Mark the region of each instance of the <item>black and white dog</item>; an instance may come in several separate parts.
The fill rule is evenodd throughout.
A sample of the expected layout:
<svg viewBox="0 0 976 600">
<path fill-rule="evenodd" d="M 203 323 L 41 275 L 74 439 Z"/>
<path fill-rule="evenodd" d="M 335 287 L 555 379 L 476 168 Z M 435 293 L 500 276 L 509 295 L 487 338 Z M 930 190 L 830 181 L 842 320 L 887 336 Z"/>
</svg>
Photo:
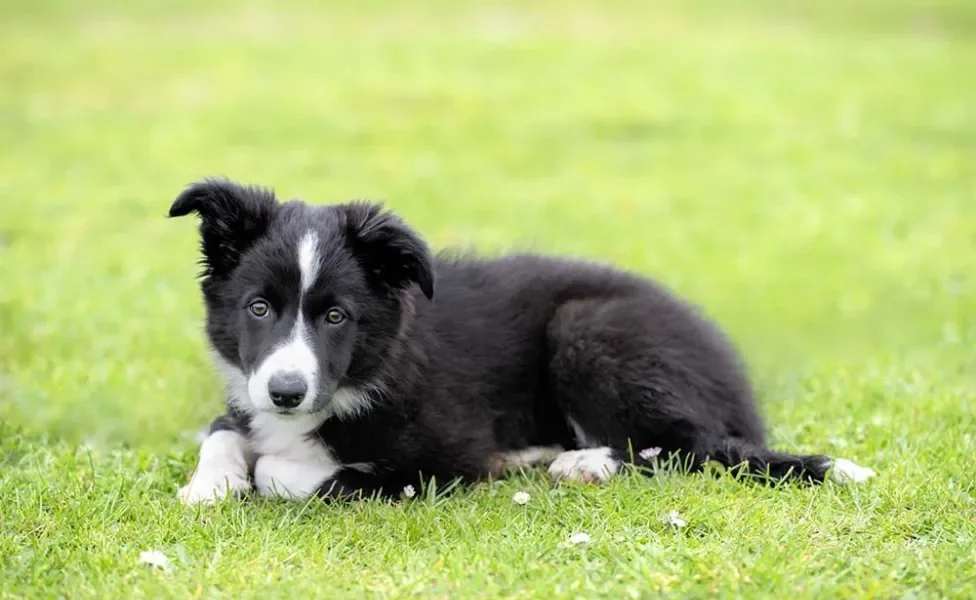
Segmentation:
<svg viewBox="0 0 976 600">
<path fill-rule="evenodd" d="M 169 210 L 170 217 L 199 213 L 207 335 L 228 387 L 227 413 L 212 422 L 190 483 L 178 492 L 183 503 L 210 501 L 252 489 L 269 496 L 337 498 L 396 495 L 435 476 L 438 482 L 477 480 L 515 464 L 547 463 L 551 477 L 603 482 L 628 462 L 649 467 L 640 451 L 654 446 L 696 468 L 709 459 L 769 479 L 864 481 L 875 473 L 848 460 L 777 453 L 765 447 L 763 426 L 737 354 L 716 327 L 657 284 L 636 275 L 592 263 L 522 254 L 493 259 L 434 257 L 421 237 L 395 215 L 367 201 L 317 207 L 298 201 L 279 203 L 271 190 L 206 179 L 183 190 Z"/>
</svg>

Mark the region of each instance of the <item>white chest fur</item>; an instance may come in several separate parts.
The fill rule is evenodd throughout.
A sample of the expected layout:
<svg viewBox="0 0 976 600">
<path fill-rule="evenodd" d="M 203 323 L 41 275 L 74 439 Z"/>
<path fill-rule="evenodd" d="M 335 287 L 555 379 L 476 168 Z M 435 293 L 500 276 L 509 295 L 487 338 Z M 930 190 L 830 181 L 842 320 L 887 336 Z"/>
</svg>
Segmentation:
<svg viewBox="0 0 976 600">
<path fill-rule="evenodd" d="M 315 493 L 323 483 L 333 476 L 341 467 L 323 441 L 310 435 L 325 421 L 326 415 L 304 415 L 285 418 L 259 412 L 251 420 L 250 446 L 258 457 L 254 469 L 254 481 L 257 492 L 263 496 L 280 496 L 294 498 L 305 498 Z"/>
</svg>

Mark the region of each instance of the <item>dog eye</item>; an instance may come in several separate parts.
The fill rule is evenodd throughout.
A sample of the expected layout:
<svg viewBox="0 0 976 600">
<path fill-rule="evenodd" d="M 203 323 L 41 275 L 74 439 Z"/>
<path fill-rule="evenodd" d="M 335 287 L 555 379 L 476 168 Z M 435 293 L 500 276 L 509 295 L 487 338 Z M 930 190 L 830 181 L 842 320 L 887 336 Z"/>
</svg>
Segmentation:
<svg viewBox="0 0 976 600">
<path fill-rule="evenodd" d="M 255 317 L 260 319 L 268 315 L 270 309 L 268 303 L 263 300 L 259 299 L 249 303 L 248 308 L 249 312 Z"/>
<path fill-rule="evenodd" d="M 325 318 L 328 323 L 335 325 L 342 323 L 346 318 L 345 314 L 341 310 L 333 308 L 326 313 Z"/>
</svg>

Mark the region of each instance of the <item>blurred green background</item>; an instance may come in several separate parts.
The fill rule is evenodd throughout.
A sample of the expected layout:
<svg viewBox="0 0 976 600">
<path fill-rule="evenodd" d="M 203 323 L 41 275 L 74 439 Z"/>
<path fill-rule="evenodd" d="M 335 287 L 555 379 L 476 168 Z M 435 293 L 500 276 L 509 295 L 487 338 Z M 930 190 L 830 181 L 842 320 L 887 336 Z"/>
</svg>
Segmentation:
<svg viewBox="0 0 976 600">
<path fill-rule="evenodd" d="M 439 247 L 461 245 L 491 252 L 526 248 L 613 262 L 658 278 L 702 306 L 731 332 L 750 360 L 777 445 L 794 450 L 851 454 L 910 488 L 934 478 L 931 501 L 945 506 L 948 480 L 964 487 L 955 510 L 973 510 L 974 353 L 976 324 L 976 6 L 969 0 L 789 0 L 534 1 L 190 2 L 37 1 L 0 3 L 0 443 L 7 443 L 6 485 L 44 452 L 70 452 L 74 445 L 184 453 L 182 468 L 193 466 L 190 434 L 221 410 L 220 386 L 208 364 L 196 283 L 195 225 L 164 218 L 170 202 L 186 183 L 209 174 L 273 186 L 281 196 L 329 203 L 354 198 L 384 199 Z"/>
<path fill-rule="evenodd" d="M 211 173 L 273 186 L 281 194 L 323 203 L 363 197 L 385 200 L 426 234 L 433 246 L 470 245 L 490 252 L 525 248 L 616 262 L 660 278 L 701 305 L 730 329 L 757 364 L 788 346 L 797 352 L 759 377 L 776 378 L 822 361 L 909 360 L 919 351 L 938 352 L 973 340 L 973 242 L 976 229 L 975 11 L 968 2 L 675 2 L 410 2 L 315 3 L 42 2 L 5 6 L 0 45 L 2 73 L 0 339 L 5 419 L 73 440 L 99 434 L 165 444 L 179 428 L 205 420 L 220 404 L 205 361 L 194 275 L 196 245 L 192 224 L 163 219 L 171 199 L 188 182 Z"/>
</svg>

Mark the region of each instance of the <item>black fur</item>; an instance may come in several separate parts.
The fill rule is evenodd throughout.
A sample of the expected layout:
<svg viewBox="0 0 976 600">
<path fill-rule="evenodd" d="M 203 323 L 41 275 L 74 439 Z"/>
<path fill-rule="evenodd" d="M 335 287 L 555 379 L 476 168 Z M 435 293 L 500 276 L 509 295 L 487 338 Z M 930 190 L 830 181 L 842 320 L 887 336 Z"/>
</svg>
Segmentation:
<svg viewBox="0 0 976 600">
<path fill-rule="evenodd" d="M 266 230 L 277 207 L 277 202 L 272 192 L 261 188 L 241 186 L 219 179 L 208 179 L 187 187 L 177 198 L 172 205 L 169 212 L 170 217 L 184 216 L 194 211 L 201 215 L 200 229 L 203 272 L 205 278 L 220 279 L 226 277 L 237 265 L 241 257 Z"/>
<path fill-rule="evenodd" d="M 344 212 L 347 247 L 361 263 L 368 279 L 381 274 L 380 280 L 372 282 L 400 292 L 416 283 L 427 298 L 432 300 L 434 291 L 434 273 L 433 258 L 427 245 L 407 227 L 400 218 L 391 213 L 382 211 L 382 206 L 373 203 L 360 202 L 347 205 Z"/>
<path fill-rule="evenodd" d="M 392 495 L 427 478 L 476 480 L 495 472 L 498 453 L 527 447 L 559 444 L 568 450 L 581 445 L 567 419 L 575 420 L 591 440 L 612 448 L 624 459 L 646 447 L 659 447 L 698 468 L 709 458 L 730 467 L 742 464 L 752 475 L 822 481 L 831 462 L 825 456 L 796 456 L 769 451 L 750 387 L 736 351 L 712 323 L 661 286 L 639 275 L 589 262 L 523 254 L 494 258 L 432 256 L 423 240 L 399 218 L 368 202 L 313 207 L 297 201 L 278 204 L 269 191 L 211 179 L 187 188 L 169 211 L 175 217 L 196 210 L 202 217 L 201 236 L 206 268 L 202 284 L 211 343 L 224 359 L 247 374 L 296 320 L 299 272 L 293 262 L 297 239 L 310 228 L 319 233 L 321 272 L 304 308 L 305 319 L 316 320 L 332 305 L 348 306 L 349 323 L 338 329 L 316 327 L 314 344 L 326 374 L 319 409 L 329 403 L 329 394 L 341 387 L 371 390 L 372 408 L 355 417 L 328 419 L 317 433 L 341 464 L 374 463 L 372 474 L 345 468 L 321 486 L 321 495 L 331 497 L 376 493 Z M 258 293 L 272 300 L 276 321 L 255 325 L 243 313 L 248 300 Z M 234 407 L 214 425 L 247 432 L 247 414 Z"/>
</svg>

